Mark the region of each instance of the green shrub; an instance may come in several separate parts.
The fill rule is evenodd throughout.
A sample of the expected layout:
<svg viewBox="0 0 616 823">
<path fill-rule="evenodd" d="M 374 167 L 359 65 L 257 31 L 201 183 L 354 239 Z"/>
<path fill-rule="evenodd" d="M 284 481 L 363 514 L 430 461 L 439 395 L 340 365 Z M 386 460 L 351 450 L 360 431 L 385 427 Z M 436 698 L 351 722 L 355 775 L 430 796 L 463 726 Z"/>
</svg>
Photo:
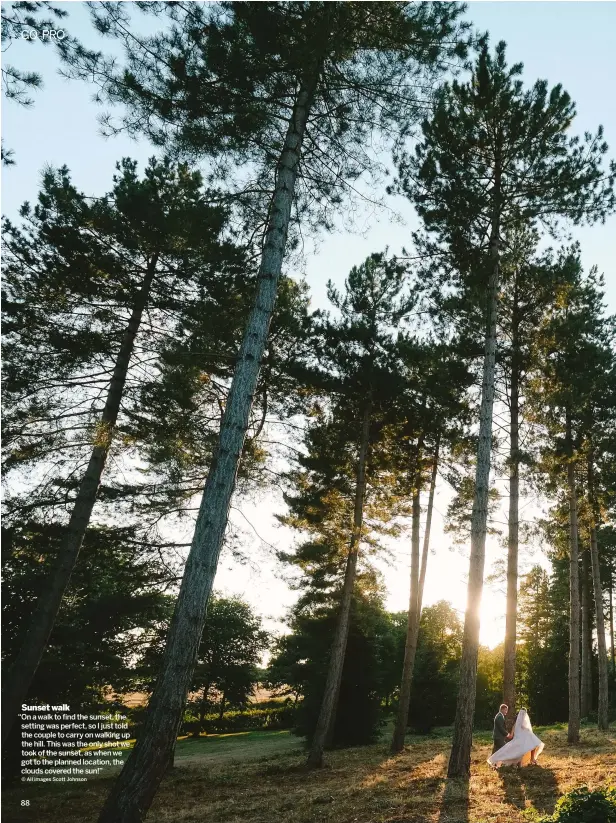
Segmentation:
<svg viewBox="0 0 616 823">
<path fill-rule="evenodd" d="M 529 815 L 529 819 L 536 823 L 616 823 L 616 788 L 597 789 L 592 791 L 585 786 L 574 789 L 559 799 L 553 815 L 545 816 Z"/>
<path fill-rule="evenodd" d="M 217 714 L 206 715 L 202 723 L 192 715 L 187 713 L 180 729 L 180 734 L 192 734 L 203 732 L 210 734 L 222 734 L 255 730 L 263 730 L 288 729 L 295 725 L 296 719 L 296 706 L 282 706 L 276 708 L 260 709 L 226 712 L 222 718 Z"/>
</svg>

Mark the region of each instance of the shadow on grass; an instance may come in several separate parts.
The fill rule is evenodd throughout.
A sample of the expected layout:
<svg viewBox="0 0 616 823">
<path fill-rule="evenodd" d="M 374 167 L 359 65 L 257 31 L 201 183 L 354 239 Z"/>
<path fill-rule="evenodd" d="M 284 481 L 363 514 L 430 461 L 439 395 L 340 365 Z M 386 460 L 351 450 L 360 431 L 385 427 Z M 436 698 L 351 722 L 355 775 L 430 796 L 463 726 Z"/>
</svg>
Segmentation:
<svg viewBox="0 0 616 823">
<path fill-rule="evenodd" d="M 540 765 L 528 767 L 520 770 L 520 779 L 525 789 L 526 797 L 538 811 L 545 814 L 549 814 L 553 813 L 556 802 L 559 796 L 559 790 L 557 780 L 553 771 Z"/>
<path fill-rule="evenodd" d="M 469 785 L 469 777 L 461 778 L 447 778 L 445 782 L 445 789 L 441 801 L 438 823 L 469 823 L 470 806 Z"/>
<path fill-rule="evenodd" d="M 499 770 L 499 776 L 502 782 L 506 802 L 519 809 L 525 809 L 527 799 L 538 812 L 546 814 L 552 813 L 559 794 L 557 781 L 553 771 L 538 765 L 536 766 L 529 766 L 519 769 L 515 767 L 504 767 Z"/>
</svg>

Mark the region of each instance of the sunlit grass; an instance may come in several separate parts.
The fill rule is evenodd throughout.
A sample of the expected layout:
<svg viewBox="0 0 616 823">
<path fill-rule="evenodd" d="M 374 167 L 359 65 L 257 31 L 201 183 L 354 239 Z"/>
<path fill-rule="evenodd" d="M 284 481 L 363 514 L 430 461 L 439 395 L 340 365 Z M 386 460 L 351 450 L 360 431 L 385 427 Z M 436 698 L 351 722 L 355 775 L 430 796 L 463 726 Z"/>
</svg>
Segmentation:
<svg viewBox="0 0 616 823">
<path fill-rule="evenodd" d="M 446 780 L 446 770 L 450 744 L 449 730 L 438 730 L 429 737 L 411 737 L 402 755 L 390 756 L 386 741 L 373 746 L 329 752 L 326 767 L 316 772 L 306 772 L 301 741 L 286 732 L 251 732 L 182 739 L 178 742 L 175 768 L 163 782 L 147 823 L 205 823 L 359 823 L 524 823 L 523 810 L 532 807 L 549 814 L 558 796 L 583 783 L 593 787 L 616 784 L 616 728 L 603 735 L 591 728 L 584 728 L 579 746 L 567 746 L 564 726 L 538 730 L 547 745 L 538 767 L 492 771 L 485 761 L 491 750 L 490 734 L 477 735 L 472 758 L 471 782 Z M 29 809 L 19 808 L 19 800 L 25 796 L 23 787 L 5 792 L 4 810 L 8 820 L 44 823 L 91 823 L 109 787 L 111 776 L 79 786 L 34 787 L 26 790 L 31 802 Z"/>
</svg>

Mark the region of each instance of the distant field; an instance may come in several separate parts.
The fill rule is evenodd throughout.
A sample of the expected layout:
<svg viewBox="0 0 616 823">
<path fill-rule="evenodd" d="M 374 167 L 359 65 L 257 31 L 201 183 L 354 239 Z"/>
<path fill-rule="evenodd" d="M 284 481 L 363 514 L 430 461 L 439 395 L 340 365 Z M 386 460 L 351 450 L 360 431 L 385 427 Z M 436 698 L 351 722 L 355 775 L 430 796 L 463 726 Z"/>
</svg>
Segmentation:
<svg viewBox="0 0 616 823">
<path fill-rule="evenodd" d="M 410 738 L 402 755 L 390 757 L 386 741 L 376 745 L 327 753 L 327 766 L 318 772 L 307 772 L 304 767 L 305 755 L 299 739 L 286 732 L 253 732 L 179 740 L 177 745 L 175 767 L 161 787 L 146 823 L 525 823 L 524 809 L 531 807 L 550 814 L 559 795 L 583 783 L 593 787 L 616 784 L 616 728 L 605 734 L 584 727 L 579 746 L 567 746 L 564 726 L 536 730 L 547 745 L 539 766 L 493 773 L 485 762 L 491 748 L 489 733 L 476 735 L 473 751 L 471 781 L 445 779 L 450 742 L 449 730 L 440 730 L 431 736 Z M 4 823 L 93 823 L 114 775 L 77 788 L 55 787 L 6 790 L 4 794 Z M 30 799 L 30 808 L 22 808 L 19 804 L 24 795 Z"/>
</svg>

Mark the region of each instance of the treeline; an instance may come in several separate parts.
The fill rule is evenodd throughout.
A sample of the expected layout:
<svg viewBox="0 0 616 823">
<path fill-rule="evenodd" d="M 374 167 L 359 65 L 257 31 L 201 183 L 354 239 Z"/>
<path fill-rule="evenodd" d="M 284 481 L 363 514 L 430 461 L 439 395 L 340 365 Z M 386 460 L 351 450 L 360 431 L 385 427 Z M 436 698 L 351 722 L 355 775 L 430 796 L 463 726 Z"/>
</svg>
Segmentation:
<svg viewBox="0 0 616 823">
<path fill-rule="evenodd" d="M 138 739 L 100 817 L 101 823 L 142 820 L 170 763 L 189 694 L 200 687 L 204 719 L 214 693 L 223 707 L 242 704 L 248 688 L 210 680 L 209 648 L 225 641 L 211 592 L 225 538 L 233 495 L 282 486 L 287 507 L 280 519 L 298 532 L 297 545 L 278 556 L 301 592 L 272 666 L 271 678 L 303 695 L 301 730 L 310 739 L 309 765 L 319 767 L 328 746 L 373 738 L 383 704 L 396 707 L 392 751 L 401 751 L 408 726 L 455 721 L 449 776 L 469 774 L 473 727 L 500 692 L 513 709 L 522 696 L 546 720 L 550 701 L 534 683 L 559 684 L 558 720 L 568 719 L 570 743 L 578 741 L 581 717 L 596 710 L 600 730 L 608 726 L 609 680 L 606 615 L 613 642 L 616 362 L 613 319 L 605 314 L 602 276 L 583 270 L 580 247 L 560 240 L 567 225 L 601 221 L 614 210 L 614 173 L 601 131 L 574 136 L 575 105 L 561 86 L 523 85 L 521 65 L 507 66 L 503 42 L 493 49 L 463 21 L 459 3 L 298 3 L 142 4 L 160 31 L 141 38 L 122 4 L 92 6 L 96 30 L 125 48 L 123 64 L 68 37 L 58 46 L 66 74 L 98 85 L 99 98 L 118 108 L 106 127 L 147 138 L 161 151 L 141 173 L 133 159 L 122 159 L 107 195 L 93 197 L 78 190 L 67 167 L 45 171 L 38 200 L 4 223 L 5 495 L 8 667 L 3 694 L 3 743 L 8 739 L 20 704 L 44 685 L 46 667 L 56 665 L 58 681 L 71 634 L 97 676 L 82 675 L 74 693 L 100 689 L 141 660 L 152 692 Z M 309 286 L 290 277 L 305 233 L 336 228 L 337 215 L 355 209 L 364 191 L 373 203 L 391 161 L 396 172 L 388 191 L 409 199 L 421 222 L 407 254 L 377 250 L 328 291 L 330 311 L 310 311 Z M 455 488 L 448 527 L 470 545 L 468 603 L 463 627 L 446 604 L 422 608 L 437 478 Z M 501 664 L 478 645 L 486 539 L 499 498 L 495 476 L 508 482 L 506 553 L 507 620 Z M 551 555 L 553 577 L 536 582 L 551 614 L 533 628 L 518 600 L 520 547 L 530 534 L 519 501 L 525 492 L 547 501 L 546 517 L 531 524 Z M 374 557 L 410 525 L 409 609 L 404 620 L 385 615 Z M 254 655 L 264 647 L 259 627 L 253 626 Z M 177 534 L 194 524 L 194 536 L 184 544 Z M 99 631 L 96 653 L 87 641 Z M 567 662 L 565 710 L 563 653 Z"/>
</svg>

